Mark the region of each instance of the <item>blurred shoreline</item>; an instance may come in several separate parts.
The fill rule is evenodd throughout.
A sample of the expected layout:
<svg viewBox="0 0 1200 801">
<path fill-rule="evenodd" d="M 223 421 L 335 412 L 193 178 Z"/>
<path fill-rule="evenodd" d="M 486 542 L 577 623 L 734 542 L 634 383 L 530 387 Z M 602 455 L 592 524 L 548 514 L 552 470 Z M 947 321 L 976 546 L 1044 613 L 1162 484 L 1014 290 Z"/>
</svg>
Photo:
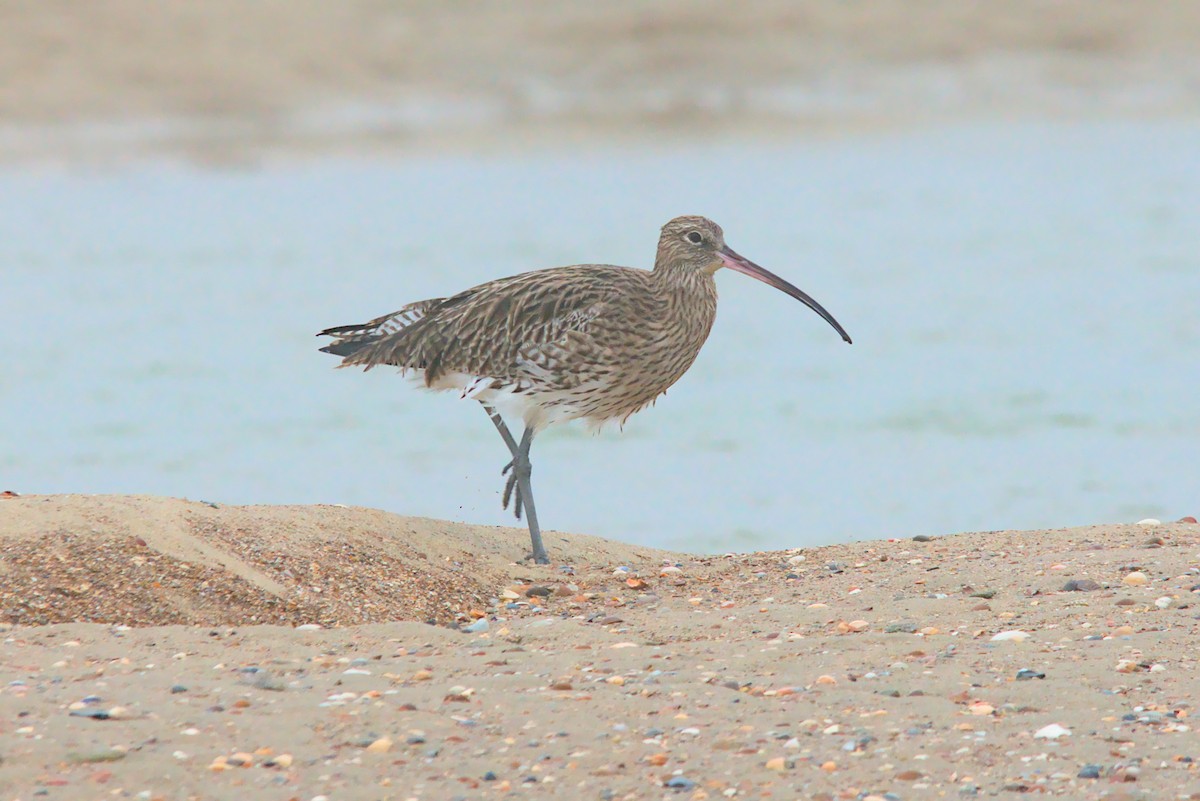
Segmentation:
<svg viewBox="0 0 1200 801">
<path fill-rule="evenodd" d="M 809 136 L 994 119 L 1193 116 L 1200 110 L 1200 5 L 1182 2 L 1127 3 L 1108 0 L 966 4 L 953 0 L 859 4 L 759 2 L 739 6 L 735 15 L 725 4 L 536 2 L 509 4 L 370 3 L 267 0 L 249 5 L 230 0 L 165 6 L 144 0 L 50 1 L 0 10 L 0 162 L 108 162 L 165 157 L 219 164 L 255 163 L 265 158 L 586 148 L 620 143 Z"/>
</svg>

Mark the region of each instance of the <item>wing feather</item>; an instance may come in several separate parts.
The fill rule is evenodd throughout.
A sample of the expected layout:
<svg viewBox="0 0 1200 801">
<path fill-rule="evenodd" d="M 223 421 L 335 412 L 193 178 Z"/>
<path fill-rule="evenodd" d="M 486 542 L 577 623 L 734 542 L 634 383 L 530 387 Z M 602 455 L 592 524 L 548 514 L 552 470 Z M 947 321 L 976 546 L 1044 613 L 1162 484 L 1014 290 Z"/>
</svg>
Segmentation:
<svg viewBox="0 0 1200 801">
<path fill-rule="evenodd" d="M 619 321 L 614 313 L 622 298 L 651 297 L 647 289 L 650 272 L 604 265 L 585 265 L 538 271 L 486 283 L 450 297 L 419 302 L 359 326 L 340 326 L 321 332 L 336 337 L 333 343 L 322 350 L 344 356 L 343 366 L 357 365 L 368 369 L 381 364 L 425 370 L 425 382 L 430 386 L 442 375 L 453 372 L 516 383 L 553 375 L 571 380 L 561 368 L 565 360 L 592 357 L 604 350 Z"/>
</svg>

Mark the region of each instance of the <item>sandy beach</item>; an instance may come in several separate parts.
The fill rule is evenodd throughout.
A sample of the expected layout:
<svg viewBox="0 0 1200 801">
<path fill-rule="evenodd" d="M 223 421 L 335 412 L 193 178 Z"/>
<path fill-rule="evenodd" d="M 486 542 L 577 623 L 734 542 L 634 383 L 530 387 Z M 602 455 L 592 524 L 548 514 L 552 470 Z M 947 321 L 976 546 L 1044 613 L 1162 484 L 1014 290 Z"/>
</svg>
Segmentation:
<svg viewBox="0 0 1200 801">
<path fill-rule="evenodd" d="M 1200 6 L 1183 0 L 1130 3 L 1119 0 L 1018 0 L 990 5 L 949 0 L 795 3 L 772 0 L 738 4 L 735 14 L 723 3 L 562 2 L 470 3 L 274 0 L 249 4 L 229 0 L 177 5 L 138 0 L 48 0 L 0 7 L 0 160 L 129 162 L 149 155 L 244 166 L 269 157 L 585 148 L 671 136 L 670 140 L 810 135 L 984 119 L 1175 116 L 1200 110 Z"/>
<path fill-rule="evenodd" d="M 1200 526 L 1189 522 L 963 534 L 920 541 L 881 540 L 773 553 L 697 556 L 551 533 L 552 566 L 520 565 L 527 534 L 339 507 L 215 507 L 202 502 L 146 497 L 28 496 L 0 500 L 1 576 L 0 798 L 482 799 L 512 797 L 909 799 L 1034 793 L 1066 798 L 1163 799 L 1200 797 L 1193 718 L 1200 637 L 1194 599 L 1200 588 Z"/>
</svg>

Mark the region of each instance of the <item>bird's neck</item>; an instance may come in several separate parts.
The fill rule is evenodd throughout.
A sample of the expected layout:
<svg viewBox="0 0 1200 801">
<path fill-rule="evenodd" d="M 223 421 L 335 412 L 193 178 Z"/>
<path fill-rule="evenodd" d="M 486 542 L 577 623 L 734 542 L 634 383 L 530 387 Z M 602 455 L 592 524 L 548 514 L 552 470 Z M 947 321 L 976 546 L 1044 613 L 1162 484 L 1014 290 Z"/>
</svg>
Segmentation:
<svg viewBox="0 0 1200 801">
<path fill-rule="evenodd" d="M 716 313 L 717 293 L 713 274 L 707 271 L 690 268 L 676 268 L 659 266 L 653 271 L 652 276 L 656 292 L 665 305 L 666 319 L 674 319 L 677 325 L 686 322 L 685 328 L 693 329 L 700 342 L 706 337 Z"/>
<path fill-rule="evenodd" d="M 711 297 L 715 303 L 716 287 L 712 272 L 688 267 L 678 267 L 667 265 L 657 265 L 652 273 L 652 279 L 658 292 L 663 295 L 696 295 L 707 298 Z"/>
</svg>

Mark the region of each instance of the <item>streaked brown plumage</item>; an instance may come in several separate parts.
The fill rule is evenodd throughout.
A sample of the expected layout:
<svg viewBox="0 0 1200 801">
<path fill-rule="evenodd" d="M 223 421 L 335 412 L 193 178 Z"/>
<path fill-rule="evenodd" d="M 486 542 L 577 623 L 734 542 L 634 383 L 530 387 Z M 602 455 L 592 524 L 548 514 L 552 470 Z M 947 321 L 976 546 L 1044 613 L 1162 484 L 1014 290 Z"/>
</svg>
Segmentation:
<svg viewBox="0 0 1200 801">
<path fill-rule="evenodd" d="M 417 302 L 364 324 L 330 328 L 320 333 L 335 340 L 320 350 L 344 357 L 341 366 L 391 365 L 422 379 L 428 389 L 454 389 L 482 403 L 514 455 L 503 504 L 514 494 L 517 518 L 525 511 L 536 561 L 546 562 L 529 485 L 528 448 L 536 431 L 558 422 L 582 418 L 599 425 L 611 420 L 624 421 L 674 384 L 694 362 L 715 320 L 717 295 L 713 274 L 723 266 L 744 272 L 790 294 L 813 308 L 849 342 L 846 332 L 819 304 L 790 284 L 734 253 L 725 245 L 721 228 L 705 217 L 679 217 L 663 226 L 653 271 L 605 265 L 584 265 L 540 270 L 486 283 L 453 296 Z M 519 416 L 527 427 L 519 445 L 509 433 L 500 413 Z"/>
</svg>

